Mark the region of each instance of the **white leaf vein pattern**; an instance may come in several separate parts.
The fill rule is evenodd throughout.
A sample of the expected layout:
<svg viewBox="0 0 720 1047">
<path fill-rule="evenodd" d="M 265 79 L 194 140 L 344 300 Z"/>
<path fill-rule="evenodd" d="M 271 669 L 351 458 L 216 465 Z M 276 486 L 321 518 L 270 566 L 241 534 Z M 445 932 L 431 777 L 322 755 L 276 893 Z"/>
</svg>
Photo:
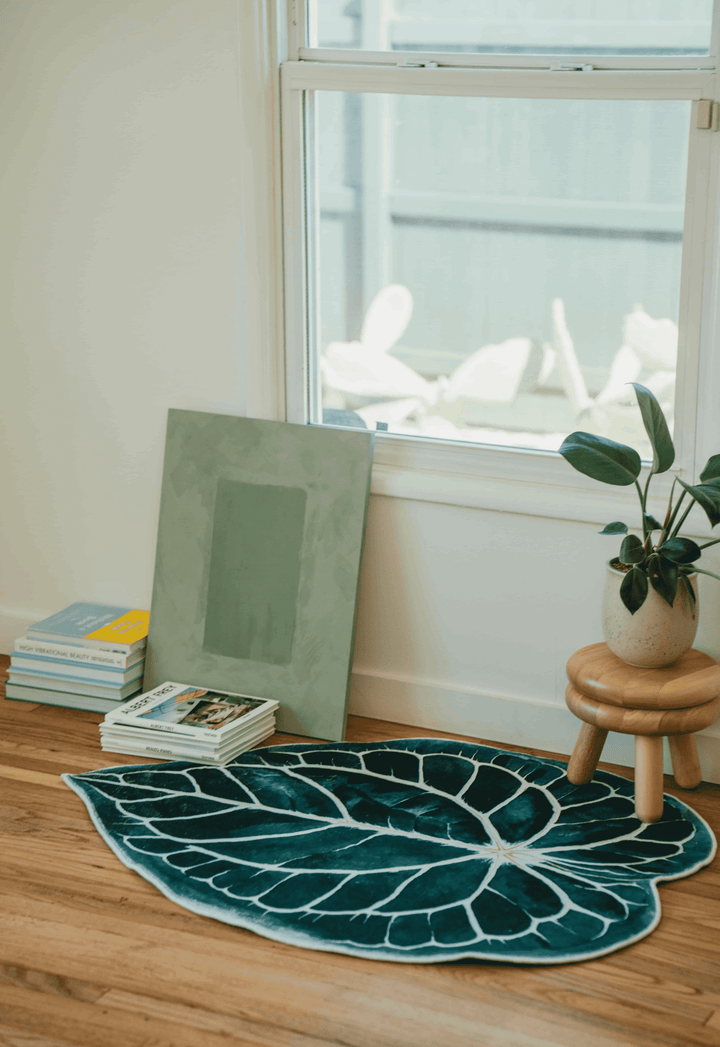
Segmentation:
<svg viewBox="0 0 720 1047">
<path fill-rule="evenodd" d="M 712 857 L 715 842 L 705 823 L 680 802 L 668 798 L 663 820 L 649 827 L 634 816 L 632 783 L 603 771 L 588 786 L 576 787 L 567 781 L 564 764 L 467 743 L 425 738 L 385 743 L 281 746 L 249 752 L 220 769 L 183 762 L 147 767 L 137 765 L 68 777 L 69 783 L 85 798 L 97 825 L 122 859 L 187 907 L 294 944 L 388 959 L 414 959 L 422 962 L 473 957 L 526 962 L 556 962 L 603 954 L 648 934 L 660 916 L 656 882 L 689 874 Z"/>
</svg>

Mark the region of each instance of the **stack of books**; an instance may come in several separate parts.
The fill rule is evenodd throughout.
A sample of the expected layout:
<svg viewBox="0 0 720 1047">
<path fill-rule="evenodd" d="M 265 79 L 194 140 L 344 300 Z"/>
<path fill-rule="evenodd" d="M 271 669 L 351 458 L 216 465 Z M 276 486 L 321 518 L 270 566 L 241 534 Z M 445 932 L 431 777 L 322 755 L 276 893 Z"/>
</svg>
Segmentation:
<svg viewBox="0 0 720 1047">
<path fill-rule="evenodd" d="M 8 698 L 36 703 L 64 706 L 98 712 L 106 712 L 141 691 L 150 612 L 93 603 L 74 603 L 60 612 L 33 625 L 24 637 L 16 641 L 10 664 L 6 694 Z"/>
<path fill-rule="evenodd" d="M 148 756 L 168 760 L 185 760 L 219 766 L 227 763 L 274 733 L 277 701 L 197 687 L 175 682 L 166 682 L 156 688 L 137 697 L 107 714 L 100 726 L 102 749 L 108 752 Z"/>
</svg>

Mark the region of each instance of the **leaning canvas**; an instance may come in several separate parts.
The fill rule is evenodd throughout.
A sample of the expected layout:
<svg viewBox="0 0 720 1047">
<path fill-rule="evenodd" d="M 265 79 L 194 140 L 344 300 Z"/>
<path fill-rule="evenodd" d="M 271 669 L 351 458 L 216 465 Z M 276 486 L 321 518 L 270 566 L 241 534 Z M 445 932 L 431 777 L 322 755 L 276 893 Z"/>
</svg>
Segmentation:
<svg viewBox="0 0 720 1047">
<path fill-rule="evenodd" d="M 344 737 L 355 625 L 359 573 L 369 494 L 373 441 L 370 431 L 323 428 L 173 409 L 169 411 L 144 688 L 148 690 L 168 679 L 181 679 L 197 685 L 279 700 L 278 730 L 336 741 Z"/>
</svg>

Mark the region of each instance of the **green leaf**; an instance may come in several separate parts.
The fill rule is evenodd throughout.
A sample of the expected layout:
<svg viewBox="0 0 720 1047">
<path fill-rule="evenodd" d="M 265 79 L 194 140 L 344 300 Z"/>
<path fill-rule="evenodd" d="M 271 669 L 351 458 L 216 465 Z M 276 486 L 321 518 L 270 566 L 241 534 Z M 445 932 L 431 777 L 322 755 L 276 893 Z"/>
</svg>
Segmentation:
<svg viewBox="0 0 720 1047">
<path fill-rule="evenodd" d="M 677 593 L 679 573 L 677 564 L 660 555 L 653 555 L 650 559 L 648 569 L 649 580 L 655 591 L 672 607 Z"/>
<path fill-rule="evenodd" d="M 623 604 L 633 615 L 644 603 L 649 589 L 647 576 L 639 567 L 633 567 L 625 576 L 620 587 L 620 594 Z"/>
<path fill-rule="evenodd" d="M 680 574 L 680 580 L 690 600 L 691 605 L 695 605 L 696 599 L 695 592 L 689 579 L 686 574 Z"/>
<path fill-rule="evenodd" d="M 667 424 L 661 408 L 651 391 L 639 383 L 631 383 L 636 392 L 644 426 L 653 451 L 653 463 L 651 469 L 651 474 L 664 472 L 673 464 L 675 457 L 675 451 Z"/>
<path fill-rule="evenodd" d="M 658 553 L 677 564 L 689 564 L 700 558 L 702 554 L 700 547 L 691 539 L 679 537 L 674 537 L 665 542 L 657 551 Z"/>
<path fill-rule="evenodd" d="M 648 514 L 644 514 L 645 525 L 648 532 L 650 532 L 663 529 L 663 525 L 656 520 L 652 515 Z"/>
<path fill-rule="evenodd" d="M 704 469 L 700 474 L 700 481 L 705 482 L 720 478 L 720 455 L 715 455 L 710 457 Z"/>
<path fill-rule="evenodd" d="M 635 535 L 629 533 L 624 539 L 621 545 L 619 556 L 622 563 L 629 564 L 637 564 L 642 562 L 645 557 L 645 552 L 643 542 Z"/>
<path fill-rule="evenodd" d="M 619 534 L 626 534 L 628 530 L 627 525 L 619 521 L 615 521 L 605 526 L 603 530 L 597 533 L 604 534 L 610 534 L 614 535 Z"/>
<path fill-rule="evenodd" d="M 706 513 L 712 527 L 720 522 L 720 483 L 715 482 L 711 482 L 698 485 L 688 485 L 678 477 L 678 481 L 696 500 Z"/>
<path fill-rule="evenodd" d="M 578 471 L 602 482 L 618 486 L 627 486 L 634 483 L 641 470 L 641 461 L 637 452 L 630 447 L 597 435 L 583 432 L 576 432 L 569 435 L 563 442 L 559 449 L 560 454 Z"/>
</svg>

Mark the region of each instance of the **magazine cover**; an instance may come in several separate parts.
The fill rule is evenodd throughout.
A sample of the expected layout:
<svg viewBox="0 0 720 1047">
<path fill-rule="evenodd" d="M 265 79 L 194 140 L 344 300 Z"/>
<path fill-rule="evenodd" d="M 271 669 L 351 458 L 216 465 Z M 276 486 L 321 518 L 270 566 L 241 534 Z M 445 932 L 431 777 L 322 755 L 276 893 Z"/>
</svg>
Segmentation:
<svg viewBox="0 0 720 1047">
<path fill-rule="evenodd" d="M 276 709 L 280 703 L 276 701 L 171 682 L 166 682 L 153 690 L 141 695 L 106 716 L 105 722 L 152 728 L 174 734 L 197 736 L 212 731 L 220 737 L 236 728 L 239 720 L 243 720 L 243 726 Z"/>
</svg>

